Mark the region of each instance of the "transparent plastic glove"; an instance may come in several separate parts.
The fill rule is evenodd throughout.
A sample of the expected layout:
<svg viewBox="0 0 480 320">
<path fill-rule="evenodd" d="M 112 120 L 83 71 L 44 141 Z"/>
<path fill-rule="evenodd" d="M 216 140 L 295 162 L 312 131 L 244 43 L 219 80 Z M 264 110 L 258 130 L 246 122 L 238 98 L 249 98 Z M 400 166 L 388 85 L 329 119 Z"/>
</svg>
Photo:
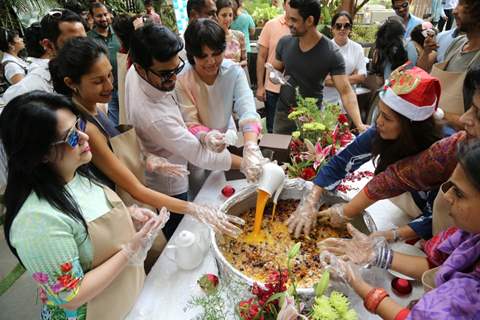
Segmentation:
<svg viewBox="0 0 480 320">
<path fill-rule="evenodd" d="M 221 153 L 226 147 L 225 134 L 224 134 L 217 130 L 210 130 L 203 138 L 203 143 L 205 144 L 206 148 L 212 151 L 217 153 Z"/>
<path fill-rule="evenodd" d="M 187 212 L 201 222 L 206 224 L 213 228 L 216 232 L 222 234 L 226 234 L 230 236 L 235 238 L 239 236 L 242 230 L 234 224 L 242 225 L 246 223 L 244 220 L 238 217 L 226 214 L 219 209 L 206 205 L 201 205 L 194 203 L 190 202 L 187 208 Z"/>
<path fill-rule="evenodd" d="M 273 84 L 282 85 L 290 85 L 288 82 L 290 77 L 287 75 L 285 75 L 281 72 L 273 67 L 270 63 L 266 63 L 265 66 L 268 75 L 270 80 Z"/>
<path fill-rule="evenodd" d="M 189 175 L 189 171 L 187 170 L 186 166 L 177 164 L 170 163 L 167 159 L 150 154 L 147 156 L 146 163 L 146 170 L 149 172 L 156 172 L 167 176 L 176 177 L 184 177 Z"/>
<path fill-rule="evenodd" d="M 338 257 L 326 250 L 320 253 L 320 263 L 323 270 L 329 271 L 332 277 L 338 279 L 342 280 L 345 284 L 351 285 L 355 282 L 362 279 L 360 273 L 360 267 L 351 261 L 344 257 Z"/>
<path fill-rule="evenodd" d="M 140 207 L 135 204 L 129 207 L 128 208 L 129 212 L 133 222 L 136 231 L 139 231 L 148 220 L 157 216 L 154 212 L 149 209 Z"/>
<path fill-rule="evenodd" d="M 381 261 L 384 257 L 384 253 L 390 250 L 385 239 L 381 237 L 371 237 L 366 235 L 355 228 L 351 224 L 347 224 L 347 228 L 352 238 L 350 239 L 330 238 L 319 242 L 318 247 L 322 250 L 326 250 L 338 256 L 342 256 L 346 260 L 350 261 L 358 265 L 367 267 L 374 265 L 379 266 L 386 261 Z"/>
<path fill-rule="evenodd" d="M 352 219 L 350 218 L 345 216 L 344 211 L 344 204 L 336 204 L 325 210 L 318 212 L 318 216 L 321 221 L 328 223 L 333 227 L 338 227 L 336 228 L 344 227 L 346 223 Z"/>
<path fill-rule="evenodd" d="M 244 146 L 243 151 L 243 158 L 241 164 L 241 171 L 246 177 L 248 182 L 254 183 L 258 181 L 263 171 L 263 165 L 267 163 L 269 160 L 263 157 L 259 147 L 256 143 L 252 141 L 248 141 Z"/>
<path fill-rule="evenodd" d="M 148 251 L 151 247 L 154 241 L 159 234 L 161 230 L 164 226 L 169 217 L 169 213 L 166 208 L 162 208 L 159 215 L 155 217 L 149 219 L 143 226 L 134 236 L 130 241 L 122 246 L 122 250 L 128 258 L 129 264 L 137 266 L 142 266 L 145 259 Z"/>
<path fill-rule="evenodd" d="M 315 227 L 317 220 L 317 216 L 320 205 L 320 201 L 323 190 L 322 188 L 311 184 L 309 189 L 306 184 L 302 196 L 302 200 L 297 208 L 287 220 L 288 228 L 290 233 L 294 233 L 294 237 L 299 237 L 302 232 L 307 236 L 308 236 L 311 230 Z"/>
</svg>

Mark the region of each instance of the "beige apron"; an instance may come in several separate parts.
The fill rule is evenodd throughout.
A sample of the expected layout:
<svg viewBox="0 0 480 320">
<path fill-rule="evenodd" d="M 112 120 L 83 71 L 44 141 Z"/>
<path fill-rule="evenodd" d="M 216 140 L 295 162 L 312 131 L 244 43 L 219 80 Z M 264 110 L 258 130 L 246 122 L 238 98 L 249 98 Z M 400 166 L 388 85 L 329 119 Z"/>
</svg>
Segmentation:
<svg viewBox="0 0 480 320">
<path fill-rule="evenodd" d="M 402 210 L 405 213 L 412 218 L 416 218 L 420 216 L 422 213 L 414 201 L 412 196 L 410 192 L 406 192 L 396 197 L 388 199 Z"/>
<path fill-rule="evenodd" d="M 432 229 L 434 237 L 440 232 L 445 230 L 454 225 L 454 222 L 452 218 L 449 214 L 450 205 L 444 197 L 444 193 L 440 187 L 438 193 L 434 201 L 433 205 L 432 224 Z"/>
<path fill-rule="evenodd" d="M 125 84 L 127 68 L 127 61 L 128 55 L 123 53 L 117 53 L 117 71 L 118 89 L 119 111 L 119 124 L 126 124 L 125 96 Z"/>
<path fill-rule="evenodd" d="M 88 223 L 88 230 L 93 249 L 93 263 L 92 267 L 96 268 L 114 255 L 121 249 L 121 245 L 127 243 L 135 234 L 135 230 L 128 210 L 117 195 L 113 191 L 106 187 L 104 187 L 105 194 L 112 207 L 110 211 L 104 215 Z M 117 320 L 124 319 L 133 306 L 143 286 L 145 275 L 143 266 L 137 266 L 127 265 L 123 271 L 115 278 L 109 286 L 87 304 L 87 320 Z"/>
<path fill-rule="evenodd" d="M 465 111 L 463 92 L 464 81 L 467 73 L 473 63 L 480 55 L 480 50 L 470 62 L 464 72 L 453 72 L 445 71 L 453 57 L 453 56 L 443 63 L 437 63 L 433 65 L 431 75 L 439 79 L 441 86 L 441 95 L 439 103 L 439 107 L 446 112 L 458 115 L 462 115 Z"/>
<path fill-rule="evenodd" d="M 145 164 L 144 157 L 139 144 L 135 130 L 131 125 L 120 125 L 116 128 L 122 133 L 114 137 L 108 137 L 107 131 L 103 127 L 102 125 L 95 117 L 91 116 L 91 121 L 95 121 L 102 129 L 107 137 L 113 152 L 119 159 L 137 178 L 141 183 L 145 185 Z M 151 266 L 152 260 L 156 260 L 164 248 L 167 242 L 162 231 L 155 240 L 149 253 L 147 265 Z M 134 204 L 151 209 L 156 213 L 156 209 L 150 206 L 135 200 L 129 193 L 118 186 L 116 186 L 116 191 L 127 207 Z"/>
</svg>

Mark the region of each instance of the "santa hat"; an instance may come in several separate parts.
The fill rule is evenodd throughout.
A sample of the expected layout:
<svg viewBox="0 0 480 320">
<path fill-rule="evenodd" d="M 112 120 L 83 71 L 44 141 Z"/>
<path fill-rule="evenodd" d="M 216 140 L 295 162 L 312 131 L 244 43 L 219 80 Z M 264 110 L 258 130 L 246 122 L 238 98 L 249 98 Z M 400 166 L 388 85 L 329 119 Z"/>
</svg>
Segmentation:
<svg viewBox="0 0 480 320">
<path fill-rule="evenodd" d="M 386 82 L 380 93 L 380 99 L 392 109 L 400 114 L 413 121 L 422 121 L 427 119 L 433 115 L 437 119 L 443 119 L 443 111 L 438 107 L 441 91 L 440 83 L 438 79 L 433 77 L 422 69 L 417 67 L 409 68 L 407 63 L 393 71 L 390 77 Z"/>
</svg>

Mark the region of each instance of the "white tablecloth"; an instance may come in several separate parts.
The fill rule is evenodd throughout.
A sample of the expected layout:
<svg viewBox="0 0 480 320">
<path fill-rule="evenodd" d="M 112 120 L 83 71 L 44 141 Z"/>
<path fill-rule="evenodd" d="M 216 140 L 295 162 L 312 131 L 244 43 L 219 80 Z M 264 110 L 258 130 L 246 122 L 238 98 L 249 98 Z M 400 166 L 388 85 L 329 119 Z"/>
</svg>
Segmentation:
<svg viewBox="0 0 480 320">
<path fill-rule="evenodd" d="M 144 287 L 134 307 L 126 319 L 133 320 L 186 320 L 194 318 L 198 313 L 198 309 L 186 309 L 188 302 L 194 294 L 203 294 L 196 282 L 204 273 L 217 273 L 217 268 L 212 254 L 209 252 L 200 266 L 191 271 L 185 271 L 178 269 L 176 265 L 167 255 L 167 248 L 159 258 L 146 278 Z M 385 230 L 395 226 L 405 225 L 409 220 L 408 216 L 388 200 L 381 200 L 367 209 L 372 216 L 379 230 Z M 204 184 L 195 200 L 196 203 L 222 204 L 225 199 L 221 194 L 221 190 L 227 183 L 223 172 L 212 172 Z M 417 299 L 424 293 L 420 283 L 414 283 L 413 293 L 406 297 L 399 297 L 392 292 L 390 282 L 394 277 L 386 271 L 378 269 L 367 270 L 370 277 L 369 282 L 373 285 L 387 289 L 394 300 L 405 306 L 413 299 Z M 187 215 L 182 221 L 171 240 L 182 230 L 187 230 L 195 232 L 206 227 Z M 353 298 L 351 302 L 359 314 L 359 319 L 381 319 L 377 316 L 368 313 L 362 306 L 359 298 Z M 368 180 L 365 179 L 355 184 L 356 188 L 348 192 L 348 197 L 353 197 Z M 246 184 L 246 180 L 235 180 L 227 182 L 239 191 Z M 372 163 L 367 163 L 359 170 L 372 170 Z"/>
</svg>

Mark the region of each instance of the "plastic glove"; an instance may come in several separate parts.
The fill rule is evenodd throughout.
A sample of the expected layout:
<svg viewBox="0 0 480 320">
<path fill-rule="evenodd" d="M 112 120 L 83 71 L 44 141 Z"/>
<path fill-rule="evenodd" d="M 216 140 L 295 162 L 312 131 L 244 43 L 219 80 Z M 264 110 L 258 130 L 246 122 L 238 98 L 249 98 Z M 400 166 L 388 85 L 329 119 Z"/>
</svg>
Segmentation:
<svg viewBox="0 0 480 320">
<path fill-rule="evenodd" d="M 248 141 L 244 146 L 243 151 L 243 156 L 241 164 L 241 171 L 246 177 L 248 182 L 254 183 L 258 181 L 263 171 L 263 165 L 269 161 L 268 159 L 264 158 L 261 152 L 259 147 L 256 143 L 252 141 Z"/>
<path fill-rule="evenodd" d="M 186 166 L 177 164 L 170 163 L 167 159 L 150 154 L 146 160 L 146 170 L 149 172 L 156 172 L 167 176 L 176 177 L 184 177 L 190 174 L 188 170 L 187 170 Z"/>
<path fill-rule="evenodd" d="M 267 73 L 270 80 L 273 84 L 280 85 L 290 85 L 288 81 L 290 77 L 288 75 L 284 75 L 283 73 L 276 69 L 269 63 L 265 63 L 265 67 L 268 73 Z"/>
<path fill-rule="evenodd" d="M 226 214 L 219 209 L 206 205 L 201 205 L 194 203 L 190 202 L 187 208 L 187 212 L 201 222 L 206 224 L 213 228 L 217 232 L 222 234 L 226 234 L 234 238 L 238 237 L 242 230 L 234 224 L 238 224 L 241 225 L 246 224 L 244 220 L 238 217 Z"/>
<path fill-rule="evenodd" d="M 127 208 L 128 209 L 134 225 L 136 231 L 139 231 L 143 226 L 149 219 L 157 217 L 157 214 L 152 211 L 151 210 L 146 208 L 140 207 L 135 204 Z"/>
<path fill-rule="evenodd" d="M 338 257 L 326 250 L 321 252 L 320 257 L 320 263 L 323 270 L 327 270 L 333 278 L 336 278 L 341 280 L 349 285 L 351 285 L 355 282 L 362 279 L 360 274 L 360 270 L 359 266 L 350 261 L 344 257 Z"/>
<path fill-rule="evenodd" d="M 161 231 L 169 217 L 169 213 L 166 208 L 162 208 L 159 215 L 149 219 L 143 226 L 134 236 L 130 241 L 122 246 L 122 250 L 128 258 L 129 264 L 137 266 L 142 266 L 147 254 L 154 241 Z"/>
<path fill-rule="evenodd" d="M 366 235 L 354 228 L 351 224 L 347 224 L 347 228 L 353 239 L 329 238 L 318 243 L 320 250 L 326 250 L 358 265 L 365 266 L 377 266 L 385 269 L 389 267 L 391 262 L 389 260 L 388 254 L 392 254 L 387 242 L 383 237 L 371 237 Z"/>
<path fill-rule="evenodd" d="M 206 148 L 212 151 L 217 153 L 221 153 L 226 147 L 225 134 L 224 134 L 217 130 L 212 130 L 207 133 L 207 134 L 203 136 L 203 143 L 205 144 Z"/>
<path fill-rule="evenodd" d="M 306 237 L 315 226 L 317 221 L 317 216 L 320 205 L 320 201 L 323 190 L 323 188 L 313 185 L 309 188 L 305 188 L 302 195 L 302 200 L 297 208 L 287 220 L 288 228 L 290 233 L 294 233 L 294 237 L 299 237 L 302 231 L 302 229 Z"/>
<path fill-rule="evenodd" d="M 341 228 L 339 227 L 344 227 L 347 222 L 351 220 L 351 218 L 345 216 L 344 213 L 344 204 L 336 204 L 325 210 L 319 212 L 318 215 L 321 221 L 329 223 L 332 227 Z"/>
</svg>

